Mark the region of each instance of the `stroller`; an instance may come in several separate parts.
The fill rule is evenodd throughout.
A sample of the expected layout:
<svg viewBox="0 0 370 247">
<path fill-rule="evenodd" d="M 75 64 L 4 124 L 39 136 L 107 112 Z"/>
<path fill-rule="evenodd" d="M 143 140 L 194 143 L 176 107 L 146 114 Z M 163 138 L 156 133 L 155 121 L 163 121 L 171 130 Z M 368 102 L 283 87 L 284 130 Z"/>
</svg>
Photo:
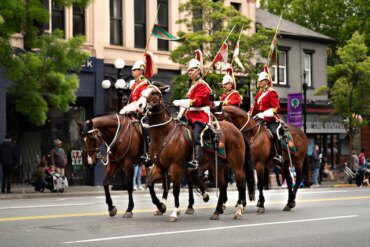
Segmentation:
<svg viewBox="0 0 370 247">
<path fill-rule="evenodd" d="M 45 176 L 39 176 L 35 178 L 31 184 L 35 187 L 34 190 L 40 192 L 44 192 L 45 188 L 50 190 L 52 192 L 58 192 L 63 193 L 66 187 L 68 187 L 68 181 L 66 177 L 62 176 L 58 173 L 49 173 L 46 169 L 45 173 Z"/>
</svg>

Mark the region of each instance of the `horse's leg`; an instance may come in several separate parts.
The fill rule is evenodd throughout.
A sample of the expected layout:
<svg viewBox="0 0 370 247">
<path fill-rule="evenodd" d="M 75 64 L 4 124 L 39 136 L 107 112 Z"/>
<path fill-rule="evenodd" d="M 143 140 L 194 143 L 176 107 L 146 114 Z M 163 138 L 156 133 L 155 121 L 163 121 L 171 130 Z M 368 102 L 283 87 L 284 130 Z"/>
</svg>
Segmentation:
<svg viewBox="0 0 370 247">
<path fill-rule="evenodd" d="M 155 192 L 154 185 L 156 180 L 158 180 L 161 178 L 161 174 L 159 168 L 154 165 L 153 169 L 150 171 L 148 179 L 148 187 L 151 197 L 153 204 L 156 205 L 156 206 L 158 210 L 153 214 L 156 215 L 161 215 L 166 212 L 166 205 L 161 202 L 160 201 L 157 196 Z"/>
<path fill-rule="evenodd" d="M 246 176 L 242 166 L 240 169 L 233 169 L 239 195 L 237 203 L 237 208 L 236 212 L 234 216 L 234 219 L 236 219 L 240 220 L 243 212 L 244 212 L 244 208 L 246 205 Z M 238 164 L 239 163 L 235 164 L 238 165 Z"/>
<path fill-rule="evenodd" d="M 193 206 L 194 204 L 193 184 L 193 182 L 190 177 L 189 172 L 187 170 L 182 173 L 185 175 L 188 186 L 188 194 L 189 198 L 188 201 L 188 206 L 185 212 L 185 214 L 193 214 L 194 212 Z"/>
<path fill-rule="evenodd" d="M 132 211 L 134 207 L 133 192 L 133 180 L 134 164 L 132 160 L 126 159 L 124 162 L 125 171 L 128 184 L 127 183 L 128 188 L 127 188 L 129 199 L 128 207 L 123 215 L 123 218 L 132 218 L 133 214 Z"/>
<path fill-rule="evenodd" d="M 108 206 L 109 215 L 112 217 L 114 217 L 115 216 L 117 212 L 117 208 L 113 205 L 113 202 L 110 194 L 109 185 L 112 178 L 114 174 L 115 174 L 119 167 L 117 166 L 115 166 L 110 163 L 106 166 L 105 175 L 105 177 L 103 181 L 104 192 L 105 192 L 106 203 Z"/>
<path fill-rule="evenodd" d="M 172 165 L 171 168 L 172 179 L 173 187 L 173 192 L 175 205 L 175 209 L 174 210 L 169 217 L 169 221 L 171 222 L 175 222 L 180 214 L 180 206 L 179 199 L 180 189 L 181 175 L 182 171 L 180 166 Z"/>
<path fill-rule="evenodd" d="M 168 173 L 169 172 L 166 171 L 162 172 L 162 187 L 163 187 L 162 202 L 166 205 L 167 205 L 167 201 L 170 185 L 170 183 Z"/>
<path fill-rule="evenodd" d="M 265 199 L 263 194 L 264 180 L 264 171 L 265 173 L 264 165 L 265 164 L 260 161 L 258 161 L 256 165 L 257 177 L 258 183 L 257 181 L 257 186 L 259 193 L 259 198 L 257 203 L 257 207 L 258 207 L 257 213 L 261 214 L 265 212 L 265 206 L 264 208 Z"/>
<path fill-rule="evenodd" d="M 202 197 L 204 202 L 208 202 L 209 200 L 209 196 L 205 191 L 205 186 L 203 182 L 200 179 L 197 174 L 197 171 L 190 171 L 190 175 L 194 185 L 200 190 L 201 194 Z"/>
<path fill-rule="evenodd" d="M 288 202 L 286 206 L 284 207 L 284 211 L 289 211 L 291 210 L 291 206 L 293 206 L 294 207 L 295 205 L 295 194 L 293 191 L 293 180 L 292 175 L 289 170 L 289 166 L 288 164 L 284 164 L 283 167 L 283 171 L 285 175 L 287 186 L 288 184 Z"/>
<path fill-rule="evenodd" d="M 218 173 L 218 187 L 220 194 L 215 211 L 211 217 L 210 219 L 213 220 L 219 220 L 220 216 L 224 212 L 223 207 L 224 202 L 227 197 L 227 183 L 225 180 L 224 172 L 227 167 L 226 164 L 219 164 Z"/>
</svg>

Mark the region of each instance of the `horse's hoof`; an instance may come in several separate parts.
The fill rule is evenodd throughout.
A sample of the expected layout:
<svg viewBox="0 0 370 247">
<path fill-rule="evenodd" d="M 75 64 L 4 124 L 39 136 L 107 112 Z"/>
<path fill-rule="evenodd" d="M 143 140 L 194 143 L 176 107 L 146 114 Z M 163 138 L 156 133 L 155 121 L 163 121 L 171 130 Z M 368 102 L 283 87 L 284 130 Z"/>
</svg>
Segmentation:
<svg viewBox="0 0 370 247">
<path fill-rule="evenodd" d="M 287 204 L 283 210 L 284 211 L 291 211 L 291 207 L 288 205 Z"/>
<path fill-rule="evenodd" d="M 127 211 L 123 214 L 122 218 L 132 218 L 133 217 L 133 213 L 131 212 L 127 212 Z"/>
<path fill-rule="evenodd" d="M 115 207 L 113 207 L 112 210 L 109 211 L 109 215 L 110 217 L 114 217 L 117 213 L 117 208 Z"/>
<path fill-rule="evenodd" d="M 240 214 L 236 214 L 235 216 L 234 214 L 234 220 L 241 220 L 242 216 Z"/>
<path fill-rule="evenodd" d="M 208 202 L 209 200 L 209 195 L 206 193 L 204 193 L 203 196 L 203 200 L 204 202 Z"/>
<path fill-rule="evenodd" d="M 217 214 L 213 214 L 210 218 L 210 220 L 219 220 L 220 218 L 221 217 Z"/>
<path fill-rule="evenodd" d="M 258 214 L 262 214 L 265 213 L 265 208 L 259 207 L 257 211 Z"/>
<path fill-rule="evenodd" d="M 244 206 L 241 211 L 242 214 L 245 214 L 246 212 L 246 210 Z"/>
<path fill-rule="evenodd" d="M 162 216 L 163 214 L 161 211 L 157 210 L 156 210 L 153 215 L 156 216 Z"/>
<path fill-rule="evenodd" d="M 166 205 L 163 203 L 161 203 L 161 209 L 159 209 L 162 214 L 166 212 Z"/>
<path fill-rule="evenodd" d="M 185 212 L 185 214 L 194 214 L 194 209 L 192 208 L 187 208 Z"/>
<path fill-rule="evenodd" d="M 168 219 L 169 222 L 176 222 L 177 221 L 177 217 L 170 216 Z"/>
<path fill-rule="evenodd" d="M 295 201 L 288 203 L 288 204 L 291 209 L 295 207 L 296 206 L 296 202 Z"/>
<path fill-rule="evenodd" d="M 222 210 L 226 210 L 226 205 L 224 203 L 222 206 Z"/>
</svg>

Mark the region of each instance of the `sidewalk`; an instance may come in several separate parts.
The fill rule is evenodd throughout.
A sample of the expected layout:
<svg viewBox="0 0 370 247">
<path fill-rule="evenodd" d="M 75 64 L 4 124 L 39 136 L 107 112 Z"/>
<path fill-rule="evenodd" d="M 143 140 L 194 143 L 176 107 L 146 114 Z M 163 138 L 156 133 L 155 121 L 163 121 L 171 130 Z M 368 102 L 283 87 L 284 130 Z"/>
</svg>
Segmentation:
<svg viewBox="0 0 370 247">
<path fill-rule="evenodd" d="M 30 185 L 25 185 L 17 184 L 12 186 L 12 194 L 0 194 L 0 200 L 9 199 L 15 199 L 38 198 L 61 197 L 68 197 L 91 196 L 104 196 L 104 190 L 103 186 L 73 186 L 67 187 L 65 191 L 62 193 L 57 192 L 53 193 L 46 189 L 43 193 L 38 192 L 34 191 L 34 187 Z M 357 187 L 353 184 L 340 184 L 336 181 L 323 181 L 321 185 L 312 189 L 318 188 L 341 187 Z M 275 179 L 271 177 L 271 189 L 285 189 L 287 188 L 277 186 Z M 110 190 L 112 195 L 126 195 L 128 191 L 118 190 Z M 149 190 L 141 190 L 137 191 L 134 191 L 134 194 L 140 194 L 149 193 Z M 159 192 L 162 192 L 162 184 L 156 184 L 155 187 Z M 235 183 L 233 185 L 229 185 L 228 190 L 237 190 Z M 188 189 L 183 188 L 181 193 L 186 193 Z"/>
</svg>

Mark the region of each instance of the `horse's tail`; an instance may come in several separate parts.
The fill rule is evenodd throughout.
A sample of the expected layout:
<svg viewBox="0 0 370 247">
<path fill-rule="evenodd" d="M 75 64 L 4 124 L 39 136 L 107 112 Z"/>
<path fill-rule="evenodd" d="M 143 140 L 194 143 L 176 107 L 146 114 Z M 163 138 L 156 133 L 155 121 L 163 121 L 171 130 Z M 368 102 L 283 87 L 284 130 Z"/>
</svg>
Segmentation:
<svg viewBox="0 0 370 247">
<path fill-rule="evenodd" d="M 309 162 L 308 155 L 306 152 L 303 164 L 302 171 L 303 179 L 305 187 L 309 188 L 310 186 L 310 175 Z"/>
<path fill-rule="evenodd" d="M 248 193 L 250 201 L 254 201 L 255 199 L 255 181 L 254 172 L 250 156 L 250 148 L 249 143 L 244 133 L 242 133 L 243 135 L 244 140 L 245 144 L 245 156 L 244 165 L 243 165 L 246 177 L 247 186 L 248 190 Z"/>
</svg>

